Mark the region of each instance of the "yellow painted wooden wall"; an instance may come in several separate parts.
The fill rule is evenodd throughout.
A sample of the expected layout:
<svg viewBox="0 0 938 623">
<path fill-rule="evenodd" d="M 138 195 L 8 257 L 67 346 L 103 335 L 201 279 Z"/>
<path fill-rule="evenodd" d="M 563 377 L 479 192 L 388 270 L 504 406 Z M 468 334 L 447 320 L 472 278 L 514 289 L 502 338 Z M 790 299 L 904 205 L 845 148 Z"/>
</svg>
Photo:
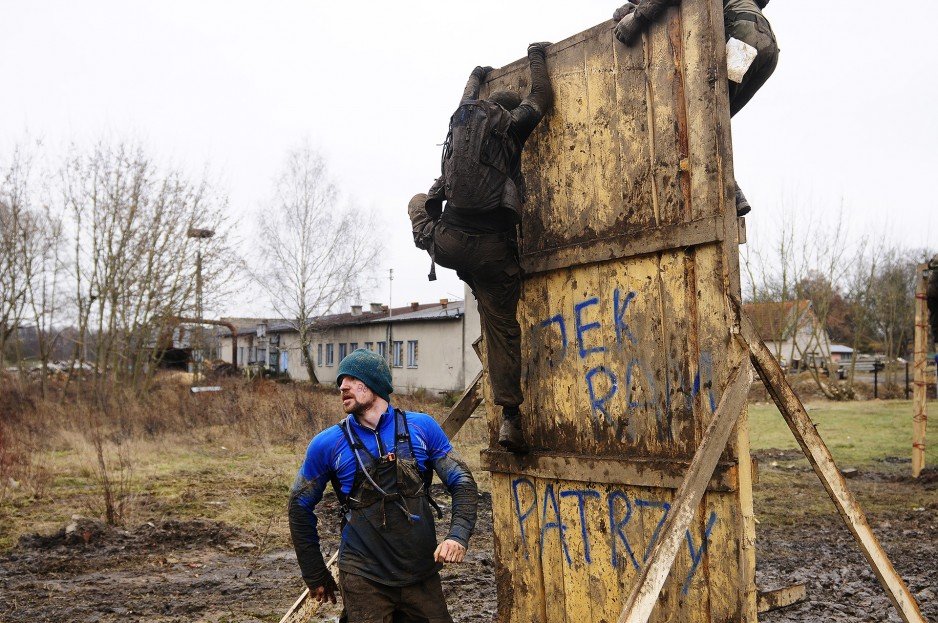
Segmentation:
<svg viewBox="0 0 938 623">
<path fill-rule="evenodd" d="M 652 28 L 642 44 L 628 49 L 614 39 L 611 20 L 550 47 L 547 63 L 555 93 L 554 109 L 529 140 L 523 159 L 527 191 L 521 245 L 526 276 L 519 314 L 523 335 L 524 425 L 536 450 L 522 460 L 497 450 L 497 412 L 488 400 L 493 445 L 483 457 L 492 473 L 500 622 L 615 622 L 630 585 L 656 538 L 676 489 L 728 380 L 728 372 L 745 356 L 730 337 L 731 315 L 727 294 L 740 292 L 721 4 L 714 0 L 686 0 Z M 744 417 L 737 437 L 726 451 L 663 592 L 653 621 L 755 621 L 753 529 L 748 435 Z M 524 60 L 491 73 L 486 89 L 510 87 L 527 92 L 530 76 Z"/>
</svg>

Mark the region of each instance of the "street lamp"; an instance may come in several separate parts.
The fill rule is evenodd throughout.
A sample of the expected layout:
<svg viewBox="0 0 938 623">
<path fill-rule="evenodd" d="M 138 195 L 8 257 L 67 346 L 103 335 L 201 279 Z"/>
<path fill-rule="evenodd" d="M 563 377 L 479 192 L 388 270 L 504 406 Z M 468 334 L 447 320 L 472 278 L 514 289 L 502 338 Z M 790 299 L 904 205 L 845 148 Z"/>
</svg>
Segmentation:
<svg viewBox="0 0 938 623">
<path fill-rule="evenodd" d="M 199 228 L 189 228 L 186 236 L 197 240 L 196 275 L 196 318 L 201 322 L 203 319 L 202 274 L 201 241 L 210 238 L 215 234 L 215 230 Z M 195 375 L 197 381 L 200 377 L 202 350 L 202 328 L 199 324 L 198 331 L 198 347 L 199 357 L 195 362 Z"/>
</svg>

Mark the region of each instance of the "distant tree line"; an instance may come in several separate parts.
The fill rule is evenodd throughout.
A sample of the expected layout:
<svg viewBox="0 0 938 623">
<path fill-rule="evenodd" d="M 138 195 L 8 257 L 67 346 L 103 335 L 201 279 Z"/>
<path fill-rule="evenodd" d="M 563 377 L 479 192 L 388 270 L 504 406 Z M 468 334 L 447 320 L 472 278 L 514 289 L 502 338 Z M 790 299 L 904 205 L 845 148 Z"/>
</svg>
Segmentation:
<svg viewBox="0 0 938 623">
<path fill-rule="evenodd" d="M 191 313 L 194 303 L 196 245 L 201 245 L 203 279 L 206 284 L 220 284 L 236 264 L 229 246 L 229 233 L 223 213 L 227 200 L 205 180 L 192 180 L 179 170 L 157 162 L 139 144 L 100 142 L 87 149 L 71 148 L 66 155 L 54 161 L 45 160 L 41 145 L 18 145 L 7 155 L 0 171 L 0 358 L 23 367 L 36 366 L 44 389 L 50 361 L 67 357 L 71 373 L 88 367 L 101 382 L 120 382 L 143 388 L 149 380 L 160 352 L 156 342 L 174 327 L 174 317 Z M 203 240 L 187 236 L 192 228 L 213 229 L 215 236 Z M 205 291 L 210 298 L 218 289 L 210 286 Z"/>
</svg>

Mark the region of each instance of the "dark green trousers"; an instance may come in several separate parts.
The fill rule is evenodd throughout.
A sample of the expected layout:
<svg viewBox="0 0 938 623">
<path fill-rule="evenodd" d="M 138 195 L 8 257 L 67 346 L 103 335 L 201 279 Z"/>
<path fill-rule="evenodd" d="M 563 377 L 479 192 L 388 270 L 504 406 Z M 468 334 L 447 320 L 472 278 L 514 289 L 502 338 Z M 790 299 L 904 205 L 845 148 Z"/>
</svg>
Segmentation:
<svg viewBox="0 0 938 623">
<path fill-rule="evenodd" d="M 510 234 L 469 234 L 439 223 L 434 230 L 433 249 L 435 261 L 442 266 L 456 270 L 457 274 L 471 289 L 478 303 L 487 361 L 487 369 L 495 404 L 504 407 L 517 407 L 524 401 L 521 389 L 521 331 L 516 315 L 521 292 L 521 272 L 516 243 Z"/>
</svg>

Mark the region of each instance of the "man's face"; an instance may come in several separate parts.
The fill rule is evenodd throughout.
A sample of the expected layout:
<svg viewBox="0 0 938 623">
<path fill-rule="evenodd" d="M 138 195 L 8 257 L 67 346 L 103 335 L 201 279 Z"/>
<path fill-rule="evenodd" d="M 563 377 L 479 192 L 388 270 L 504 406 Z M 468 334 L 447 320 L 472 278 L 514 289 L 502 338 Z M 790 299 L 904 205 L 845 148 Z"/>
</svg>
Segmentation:
<svg viewBox="0 0 938 623">
<path fill-rule="evenodd" d="M 347 375 L 343 377 L 339 386 L 344 412 L 350 414 L 359 414 L 364 413 L 374 402 L 377 396 L 362 381 L 356 378 Z"/>
</svg>

